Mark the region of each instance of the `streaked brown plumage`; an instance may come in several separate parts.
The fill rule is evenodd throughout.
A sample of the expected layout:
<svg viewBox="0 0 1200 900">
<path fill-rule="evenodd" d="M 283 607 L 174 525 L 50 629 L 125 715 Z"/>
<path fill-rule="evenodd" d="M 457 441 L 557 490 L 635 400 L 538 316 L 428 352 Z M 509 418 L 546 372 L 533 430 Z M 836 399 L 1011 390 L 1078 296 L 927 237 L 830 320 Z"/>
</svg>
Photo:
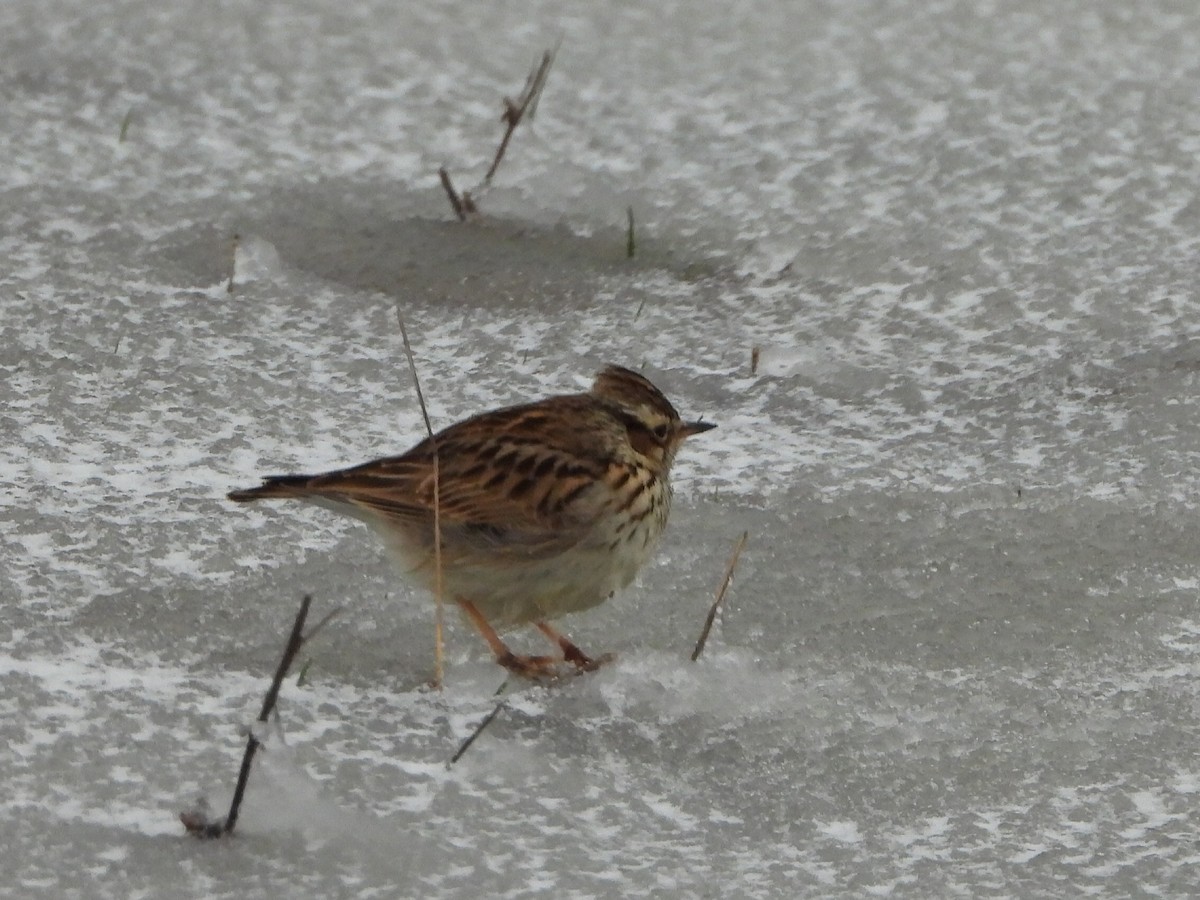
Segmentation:
<svg viewBox="0 0 1200 900">
<path fill-rule="evenodd" d="M 714 427 L 711 423 L 684 423 L 666 397 L 640 373 L 611 365 L 599 373 L 590 391 L 482 413 L 449 427 L 403 454 L 324 474 L 271 476 L 259 487 L 231 492 L 228 498 L 241 502 L 272 498 L 301 499 L 361 518 L 381 534 L 407 571 L 431 590 L 434 586 L 434 459 L 438 457 L 443 596 L 457 603 L 481 632 L 501 664 L 527 677 L 552 673 L 562 658 L 586 669 L 596 664 L 546 621 L 597 605 L 630 582 L 649 557 L 666 524 L 672 497 L 668 471 L 683 439 Z M 517 656 L 510 651 L 493 629 L 532 623 L 562 649 L 563 657 Z"/>
</svg>

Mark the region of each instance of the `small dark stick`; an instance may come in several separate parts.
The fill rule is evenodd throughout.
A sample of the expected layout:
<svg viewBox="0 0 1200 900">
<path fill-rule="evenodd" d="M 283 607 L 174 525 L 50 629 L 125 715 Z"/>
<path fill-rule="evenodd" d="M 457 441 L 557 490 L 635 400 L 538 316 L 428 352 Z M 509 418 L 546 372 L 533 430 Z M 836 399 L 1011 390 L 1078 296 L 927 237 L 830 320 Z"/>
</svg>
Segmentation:
<svg viewBox="0 0 1200 900">
<path fill-rule="evenodd" d="M 533 118 L 551 66 L 557 52 L 557 48 L 544 53 L 540 63 L 528 76 L 522 93 L 517 101 L 504 97 L 504 111 L 500 120 L 506 124 L 506 130 L 497 149 L 494 159 L 484 178 L 484 184 L 490 183 L 505 153 L 513 133 L 525 116 Z"/>
<path fill-rule="evenodd" d="M 443 187 L 448 197 L 450 203 L 455 213 L 459 220 L 465 222 L 467 219 L 467 212 L 461 199 L 454 187 L 447 170 L 444 166 L 439 169 L 439 176 Z M 475 207 L 472 202 L 472 209 Z"/>
<path fill-rule="evenodd" d="M 448 765 L 452 765 L 458 762 L 472 745 L 504 708 L 506 701 L 501 700 L 493 709 L 480 723 L 477 727 L 460 745 L 456 752 L 449 761 Z"/>
<path fill-rule="evenodd" d="M 631 205 L 627 207 L 627 235 L 626 254 L 628 259 L 633 259 L 636 253 L 635 232 L 635 226 L 633 208 Z"/>
<path fill-rule="evenodd" d="M 311 595 L 304 595 L 301 605 L 271 685 L 264 700 L 258 721 L 262 723 L 268 722 L 277 700 L 282 683 L 295 657 L 304 641 L 303 629 L 312 601 Z M 252 733 L 247 736 L 247 744 L 230 809 L 223 827 L 224 834 L 232 833 L 237 821 L 248 780 L 252 762 L 255 754 L 261 743 Z"/>
<path fill-rule="evenodd" d="M 744 531 L 737 543 L 728 563 L 721 583 L 714 601 L 710 608 L 699 638 L 691 655 L 691 661 L 695 662 L 701 655 L 715 620 L 719 608 L 723 601 L 729 587 L 739 558 L 748 538 L 748 531 Z"/>
<path fill-rule="evenodd" d="M 213 838 L 231 834 L 235 828 L 246 789 L 253 759 L 261 743 L 252 733 L 247 736 L 247 743 L 229 812 L 224 822 L 208 821 L 202 810 L 182 813 L 180 818 L 188 832 L 197 837 Z M 312 601 L 311 595 L 305 595 L 303 599 L 257 721 L 263 723 L 268 721 L 277 701 L 283 680 L 301 647 L 321 630 L 340 612 L 340 608 L 334 609 L 306 634 L 303 630 Z"/>
<path fill-rule="evenodd" d="M 750 375 L 757 375 L 761 352 L 760 347 L 754 346 L 751 351 L 751 362 Z"/>
<path fill-rule="evenodd" d="M 506 699 L 501 699 L 489 714 L 485 717 L 475 729 L 460 745 L 458 749 L 447 764 L 447 768 L 458 762 L 472 745 L 503 709 L 507 701 Z M 507 678 L 495 691 L 493 696 L 499 696 L 505 693 L 510 684 Z"/>
</svg>

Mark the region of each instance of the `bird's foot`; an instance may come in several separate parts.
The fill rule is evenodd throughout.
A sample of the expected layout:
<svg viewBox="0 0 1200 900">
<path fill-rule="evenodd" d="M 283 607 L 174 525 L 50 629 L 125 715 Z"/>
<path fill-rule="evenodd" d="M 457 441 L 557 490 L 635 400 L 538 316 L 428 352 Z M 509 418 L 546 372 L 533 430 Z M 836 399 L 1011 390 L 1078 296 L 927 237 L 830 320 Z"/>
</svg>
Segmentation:
<svg viewBox="0 0 1200 900">
<path fill-rule="evenodd" d="M 582 652 L 576 645 L 572 644 L 564 650 L 564 660 L 574 665 L 578 672 L 592 672 L 616 659 L 616 653 L 606 653 L 595 657 L 591 657 Z"/>
<path fill-rule="evenodd" d="M 615 654 L 604 654 L 595 658 L 589 656 L 564 634 L 545 621 L 536 623 L 536 627 L 551 641 L 557 645 L 563 654 L 562 659 L 575 667 L 578 672 L 590 672 L 615 659 Z"/>
<path fill-rule="evenodd" d="M 561 660 L 555 657 L 547 656 L 525 655 L 514 654 L 510 650 L 496 656 L 497 663 L 514 674 L 527 679 L 538 681 L 554 680 L 562 676 L 562 672 L 560 666 Z"/>
</svg>

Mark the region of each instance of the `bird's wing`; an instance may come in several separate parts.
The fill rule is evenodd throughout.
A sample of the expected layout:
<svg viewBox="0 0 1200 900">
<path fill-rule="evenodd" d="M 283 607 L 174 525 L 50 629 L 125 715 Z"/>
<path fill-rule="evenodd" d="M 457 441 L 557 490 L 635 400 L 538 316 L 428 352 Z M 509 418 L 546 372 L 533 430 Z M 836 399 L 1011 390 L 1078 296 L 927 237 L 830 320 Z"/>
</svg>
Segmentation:
<svg viewBox="0 0 1200 900">
<path fill-rule="evenodd" d="M 603 501 L 594 488 L 600 487 L 608 467 L 597 440 L 583 437 L 579 425 L 561 411 L 546 412 L 546 402 L 490 412 L 456 424 L 404 454 L 290 483 L 287 494 L 347 503 L 431 539 L 436 502 L 445 545 L 459 540 L 468 548 L 526 558 L 555 555 L 573 546 L 587 535 Z"/>
</svg>

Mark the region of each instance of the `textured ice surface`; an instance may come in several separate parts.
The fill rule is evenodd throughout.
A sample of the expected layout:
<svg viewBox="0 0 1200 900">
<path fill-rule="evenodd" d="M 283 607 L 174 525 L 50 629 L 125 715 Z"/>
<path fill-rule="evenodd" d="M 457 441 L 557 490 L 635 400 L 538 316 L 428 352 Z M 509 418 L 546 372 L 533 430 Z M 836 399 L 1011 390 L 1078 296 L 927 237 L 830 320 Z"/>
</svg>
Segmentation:
<svg viewBox="0 0 1200 900">
<path fill-rule="evenodd" d="M 0 7 L 0 773 L 0 893 L 23 897 L 558 896 L 1186 896 L 1194 894 L 1200 778 L 1198 493 L 1200 19 L 1172 2 L 631 3 L 7 2 Z M 606 361 L 645 366 L 683 410 L 721 423 L 682 452 L 672 526 L 657 561 L 615 602 L 563 623 L 585 648 L 618 652 L 615 666 L 549 689 L 524 687 L 457 766 L 445 762 L 491 707 L 502 676 L 466 629 L 451 621 L 447 690 L 422 691 L 433 661 L 430 601 L 396 579 L 365 529 L 309 508 L 233 508 L 222 495 L 264 473 L 344 465 L 408 447 L 423 430 L 394 322 L 398 306 L 409 325 L 435 422 L 583 384 Z M 203 794 L 219 810 L 301 593 L 346 610 L 311 648 L 307 684 L 285 686 L 282 725 L 254 777 L 237 840 L 203 846 L 184 837 L 175 815 Z M 561 38 L 562 48 L 533 128 L 519 130 L 475 226 L 454 223 L 434 173 L 446 164 L 462 188 L 481 178 L 499 136 L 499 96 L 516 93 L 531 61 Z M 686 660 L 735 538 L 751 531 L 726 612 L 699 664 Z M 626 206 L 637 215 L 639 259 L 624 260 Z"/>
</svg>

